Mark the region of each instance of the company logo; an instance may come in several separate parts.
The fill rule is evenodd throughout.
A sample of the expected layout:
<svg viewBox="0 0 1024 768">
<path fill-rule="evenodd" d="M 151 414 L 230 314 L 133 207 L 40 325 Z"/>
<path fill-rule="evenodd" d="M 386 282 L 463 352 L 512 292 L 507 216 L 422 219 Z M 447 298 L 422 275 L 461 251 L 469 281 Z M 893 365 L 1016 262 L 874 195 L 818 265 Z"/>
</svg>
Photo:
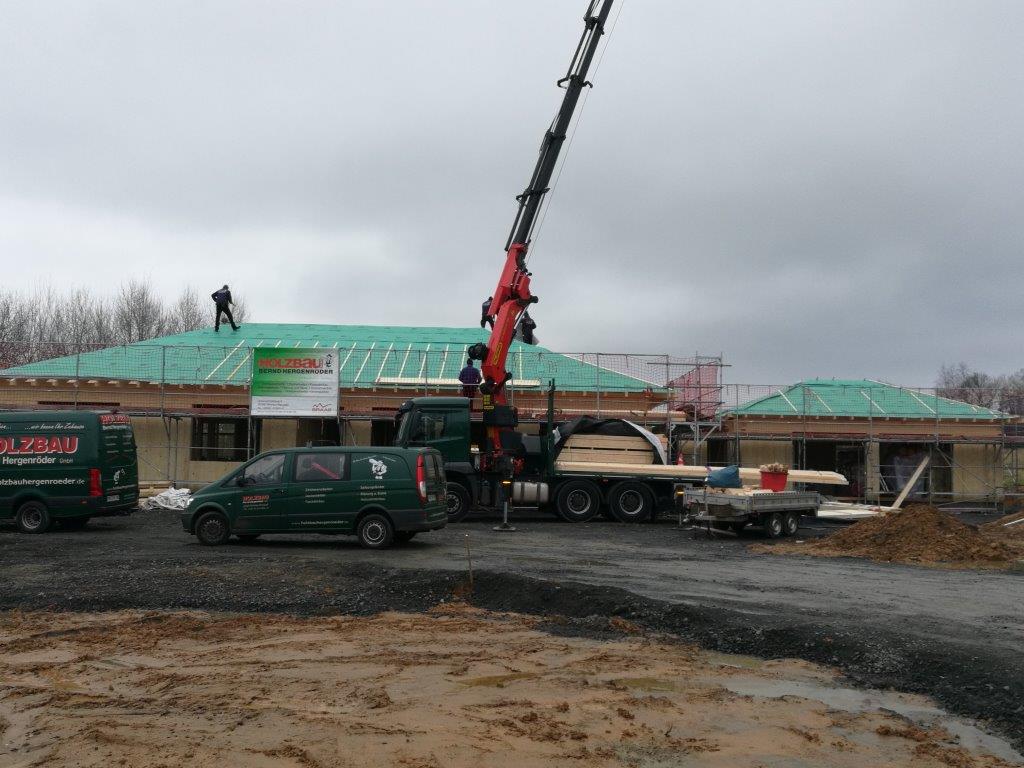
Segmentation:
<svg viewBox="0 0 1024 768">
<path fill-rule="evenodd" d="M 125 472 L 122 468 L 114 472 L 113 477 L 113 481 L 115 485 L 120 482 L 121 478 L 124 476 Z"/>
<path fill-rule="evenodd" d="M 333 412 L 334 408 L 332 404 L 319 402 L 313 404 L 310 409 L 314 412 Z"/>
<path fill-rule="evenodd" d="M 260 369 L 318 369 L 330 366 L 331 356 L 328 356 L 326 359 L 314 357 L 276 358 L 262 358 L 257 362 Z"/>
<path fill-rule="evenodd" d="M 370 457 L 356 460 L 356 462 L 366 461 L 369 462 L 371 474 L 375 480 L 382 480 L 388 471 L 387 463 L 395 460 L 386 456 L 384 457 Z"/>
<path fill-rule="evenodd" d="M 243 496 L 242 501 L 243 504 L 248 504 L 269 502 L 270 495 L 260 494 L 262 495 L 251 495 Z"/>
<path fill-rule="evenodd" d="M 10 437 L 0 437 L 0 454 L 17 455 L 62 454 L 76 454 L 79 446 L 79 438 L 74 436 L 66 437 L 51 436 L 49 437 L 43 436 L 23 437 L 12 436 Z"/>
<path fill-rule="evenodd" d="M 130 424 L 130 419 L 127 415 L 119 414 L 100 414 L 100 421 L 101 425 L 126 424 Z"/>
</svg>

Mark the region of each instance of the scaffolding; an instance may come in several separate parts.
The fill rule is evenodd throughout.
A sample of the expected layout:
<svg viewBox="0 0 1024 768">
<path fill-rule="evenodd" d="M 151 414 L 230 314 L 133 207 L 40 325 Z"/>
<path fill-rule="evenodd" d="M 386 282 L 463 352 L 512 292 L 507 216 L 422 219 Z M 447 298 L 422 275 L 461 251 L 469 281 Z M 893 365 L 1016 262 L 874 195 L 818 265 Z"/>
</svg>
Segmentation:
<svg viewBox="0 0 1024 768">
<path fill-rule="evenodd" d="M 863 405 L 859 416 L 830 411 L 816 400 L 813 387 L 725 384 L 722 356 L 677 356 L 618 353 L 558 353 L 517 344 L 508 357 L 512 379 L 508 391 L 525 431 L 538 431 L 546 418 L 548 383 L 555 382 L 555 419 L 564 420 L 579 415 L 626 419 L 668 437 L 670 460 L 700 465 L 757 464 L 779 460 L 797 468 L 836 470 L 853 476 L 847 498 L 873 503 L 893 494 L 894 455 L 925 452 L 931 459 L 922 497 L 936 504 L 955 503 L 989 506 L 1022 496 L 1021 450 L 1024 446 L 1024 428 L 1019 417 L 973 406 L 950 417 L 947 398 L 933 388 L 895 388 L 880 383 L 848 388 L 840 397 Z M 64 345 L 0 345 L 0 409 L 114 409 L 135 417 L 141 465 L 146 480 L 184 482 L 209 481 L 231 461 L 238 461 L 270 446 L 324 442 L 361 444 L 390 442 L 394 413 L 410 397 L 460 395 L 459 370 L 465 359 L 465 345 L 435 343 L 334 346 L 341 370 L 338 417 L 329 421 L 254 419 L 249 412 L 249 377 L 254 346 L 241 343 L 225 347 L 137 344 L 123 347 L 70 350 Z M 778 395 L 793 400 L 785 415 L 760 415 L 743 407 Z M 972 403 L 992 402 L 992 393 L 980 390 L 957 394 Z"/>
</svg>

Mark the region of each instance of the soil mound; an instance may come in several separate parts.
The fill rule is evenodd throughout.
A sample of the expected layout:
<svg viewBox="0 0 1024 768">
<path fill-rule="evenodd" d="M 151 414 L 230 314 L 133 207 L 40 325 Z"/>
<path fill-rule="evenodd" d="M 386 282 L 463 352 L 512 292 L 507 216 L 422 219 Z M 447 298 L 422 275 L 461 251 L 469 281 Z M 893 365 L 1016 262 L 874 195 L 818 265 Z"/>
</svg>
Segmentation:
<svg viewBox="0 0 1024 768">
<path fill-rule="evenodd" d="M 804 544 L 786 544 L 770 548 L 788 553 L 810 554 L 826 556 L 858 556 L 878 561 L 940 565 L 947 564 L 969 567 L 1003 567 L 1011 564 L 1022 555 L 1018 550 L 993 531 L 983 530 L 964 524 L 952 516 L 928 505 L 913 505 L 900 512 L 862 520 L 825 538 Z"/>
<path fill-rule="evenodd" d="M 1018 510 L 1002 517 L 997 520 L 986 523 L 980 527 L 982 531 L 989 534 L 1000 537 L 1006 537 L 1014 540 L 1018 542 L 1024 543 L 1024 511 Z"/>
</svg>

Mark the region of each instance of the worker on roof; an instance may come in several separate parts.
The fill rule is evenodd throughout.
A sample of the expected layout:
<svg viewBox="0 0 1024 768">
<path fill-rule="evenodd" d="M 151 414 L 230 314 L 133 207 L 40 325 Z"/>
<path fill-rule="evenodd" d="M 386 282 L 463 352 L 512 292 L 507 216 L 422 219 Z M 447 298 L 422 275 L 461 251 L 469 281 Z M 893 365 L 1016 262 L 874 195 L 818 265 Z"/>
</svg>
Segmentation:
<svg viewBox="0 0 1024 768">
<path fill-rule="evenodd" d="M 480 371 L 474 366 L 473 359 L 469 358 L 458 376 L 459 380 L 462 384 L 462 396 L 468 398 L 472 401 L 475 396 L 479 385 L 482 379 Z"/>
<path fill-rule="evenodd" d="M 219 332 L 220 323 L 222 314 L 225 314 L 234 332 L 239 329 L 235 322 L 230 308 L 233 304 L 232 297 L 228 286 L 226 283 L 222 288 L 212 294 L 211 297 L 214 301 L 216 306 L 215 332 Z"/>
<path fill-rule="evenodd" d="M 531 318 L 528 311 L 525 311 L 521 317 L 519 323 L 519 332 L 522 342 L 531 345 L 536 345 L 536 340 L 534 336 L 534 331 L 537 326 L 536 322 Z"/>
<path fill-rule="evenodd" d="M 493 300 L 493 296 L 489 296 L 482 304 L 480 327 L 483 329 L 488 322 L 493 330 L 494 324 L 493 318 L 491 315 L 491 308 Z"/>
</svg>

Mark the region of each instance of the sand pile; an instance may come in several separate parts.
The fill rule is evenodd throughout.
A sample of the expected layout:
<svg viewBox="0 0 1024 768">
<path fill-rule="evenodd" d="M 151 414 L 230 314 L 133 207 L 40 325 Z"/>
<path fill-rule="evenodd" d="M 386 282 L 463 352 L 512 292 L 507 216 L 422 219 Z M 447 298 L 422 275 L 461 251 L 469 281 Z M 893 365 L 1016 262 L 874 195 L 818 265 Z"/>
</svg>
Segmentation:
<svg viewBox="0 0 1024 768">
<path fill-rule="evenodd" d="M 927 505 L 913 505 L 900 512 L 862 520 L 825 538 L 810 542 L 766 547 L 762 551 L 829 556 L 857 556 L 879 561 L 935 565 L 951 564 L 963 567 L 1005 567 L 1017 561 L 1022 555 L 1020 549 L 1010 545 L 1001 535 L 964 524 L 952 516 Z"/>
</svg>

